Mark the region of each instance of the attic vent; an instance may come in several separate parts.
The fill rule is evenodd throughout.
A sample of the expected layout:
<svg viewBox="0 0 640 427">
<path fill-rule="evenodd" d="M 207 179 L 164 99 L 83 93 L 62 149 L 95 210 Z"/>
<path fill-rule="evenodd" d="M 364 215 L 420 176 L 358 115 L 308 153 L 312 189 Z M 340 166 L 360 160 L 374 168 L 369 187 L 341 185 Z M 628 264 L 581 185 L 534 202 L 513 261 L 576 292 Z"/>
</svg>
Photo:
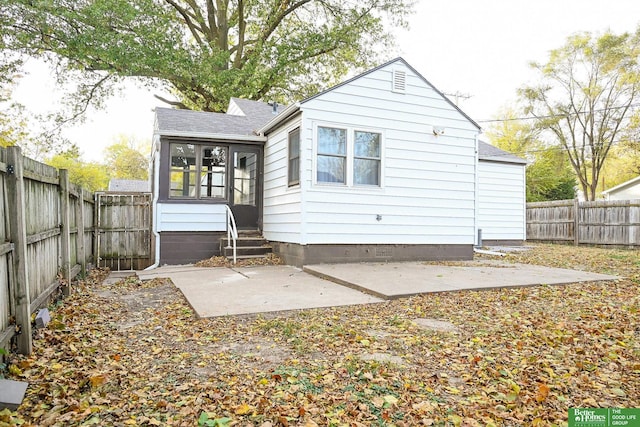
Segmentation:
<svg viewBox="0 0 640 427">
<path fill-rule="evenodd" d="M 401 93 L 406 93 L 406 72 L 402 70 L 393 70 L 392 92 Z"/>
</svg>

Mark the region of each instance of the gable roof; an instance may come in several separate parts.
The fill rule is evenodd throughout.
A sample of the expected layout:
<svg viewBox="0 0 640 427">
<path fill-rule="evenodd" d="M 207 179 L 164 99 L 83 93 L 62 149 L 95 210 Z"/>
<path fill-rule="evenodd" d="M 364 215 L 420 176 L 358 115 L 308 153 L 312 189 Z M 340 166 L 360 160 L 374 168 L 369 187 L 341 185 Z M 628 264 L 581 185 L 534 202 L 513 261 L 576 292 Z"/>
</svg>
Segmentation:
<svg viewBox="0 0 640 427">
<path fill-rule="evenodd" d="M 378 66 L 353 77 L 303 100 L 298 103 L 293 104 L 282 112 L 290 114 L 281 114 L 275 118 L 273 118 L 256 132 L 260 134 L 265 134 L 281 123 L 292 115 L 296 113 L 300 106 L 305 103 L 352 82 L 379 70 L 392 64 L 400 62 L 408 68 L 419 78 L 439 95 L 452 107 L 457 111 L 479 130 L 482 128 L 445 95 L 432 84 L 405 60 L 401 57 L 397 57 Z"/>
<path fill-rule="evenodd" d="M 634 178 L 604 191 L 602 191 L 602 194 L 607 194 L 616 193 L 624 190 L 634 186 L 638 184 L 640 184 L 640 176 L 635 178 Z"/>
<path fill-rule="evenodd" d="M 494 162 L 511 163 L 527 165 L 527 161 L 513 154 L 498 148 L 482 141 L 478 141 L 478 156 L 479 160 L 490 161 Z"/>
</svg>

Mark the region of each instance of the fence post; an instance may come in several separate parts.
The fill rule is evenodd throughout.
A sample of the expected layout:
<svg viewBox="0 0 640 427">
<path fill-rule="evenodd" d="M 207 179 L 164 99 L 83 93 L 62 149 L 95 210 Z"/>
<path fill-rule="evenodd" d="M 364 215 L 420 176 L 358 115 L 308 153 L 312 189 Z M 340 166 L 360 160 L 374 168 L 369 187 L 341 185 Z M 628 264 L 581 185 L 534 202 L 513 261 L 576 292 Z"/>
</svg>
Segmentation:
<svg viewBox="0 0 640 427">
<path fill-rule="evenodd" d="M 69 295 L 70 291 L 71 274 L 70 255 L 70 217 L 69 184 L 68 171 L 62 168 L 59 173 L 61 220 L 61 266 L 63 279 L 67 281 L 66 285 L 63 289 L 64 295 Z"/>
<path fill-rule="evenodd" d="M 580 221 L 579 223 L 580 206 L 579 199 L 577 198 L 575 199 L 574 200 L 574 245 L 578 246 L 580 242 L 579 235 L 579 227 Z"/>
<path fill-rule="evenodd" d="M 84 190 L 80 187 L 76 207 L 76 226 L 77 230 L 76 247 L 76 258 L 81 267 L 81 277 L 84 277 L 86 273 L 86 266 L 85 233 L 84 196 Z"/>
<path fill-rule="evenodd" d="M 16 324 L 19 328 L 19 334 L 17 338 L 18 353 L 29 355 L 32 351 L 32 338 L 30 308 L 29 276 L 27 268 L 27 247 L 25 199 L 25 188 L 23 176 L 23 159 L 19 147 L 7 147 L 7 166 L 14 170 L 8 172 L 8 200 L 10 233 L 14 248 L 12 255 L 14 267 L 14 276 L 10 282 L 10 289 L 12 312 L 16 319 Z"/>
</svg>

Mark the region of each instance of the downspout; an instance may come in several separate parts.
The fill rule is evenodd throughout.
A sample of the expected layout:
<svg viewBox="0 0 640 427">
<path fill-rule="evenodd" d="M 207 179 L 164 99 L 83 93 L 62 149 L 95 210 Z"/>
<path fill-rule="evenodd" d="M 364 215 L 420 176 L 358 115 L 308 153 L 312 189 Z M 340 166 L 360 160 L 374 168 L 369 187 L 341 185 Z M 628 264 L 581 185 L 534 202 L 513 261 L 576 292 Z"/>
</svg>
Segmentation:
<svg viewBox="0 0 640 427">
<path fill-rule="evenodd" d="M 153 202 L 152 200 L 153 218 L 152 231 L 155 238 L 155 263 L 144 269 L 145 271 L 154 269 L 158 267 L 160 263 L 160 237 L 158 229 L 158 210 L 159 186 L 159 151 L 154 149 L 153 156 Z"/>
<path fill-rule="evenodd" d="M 479 135 L 480 134 L 476 133 L 475 138 L 475 164 L 474 171 L 475 169 L 474 207 L 474 238 L 475 242 L 474 247 L 480 247 L 481 243 L 480 239 L 481 239 L 479 231 L 478 219 L 479 211 Z"/>
</svg>

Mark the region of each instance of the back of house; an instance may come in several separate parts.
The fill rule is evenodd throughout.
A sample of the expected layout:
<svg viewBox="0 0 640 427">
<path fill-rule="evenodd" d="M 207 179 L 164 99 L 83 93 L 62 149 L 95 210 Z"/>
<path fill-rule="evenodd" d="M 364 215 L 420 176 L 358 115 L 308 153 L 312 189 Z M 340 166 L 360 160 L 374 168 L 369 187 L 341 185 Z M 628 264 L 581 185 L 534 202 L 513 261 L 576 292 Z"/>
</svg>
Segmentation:
<svg viewBox="0 0 640 427">
<path fill-rule="evenodd" d="M 241 231 L 262 235 L 288 264 L 299 265 L 327 262 L 382 261 L 471 258 L 478 228 L 478 144 L 479 126 L 400 57 L 321 93 L 285 108 L 253 101 L 232 98 L 226 114 L 157 109 L 154 151 L 154 184 L 158 261 L 163 264 L 188 263 L 221 253 L 220 240 L 226 236 L 228 218 L 232 215 Z"/>
</svg>

